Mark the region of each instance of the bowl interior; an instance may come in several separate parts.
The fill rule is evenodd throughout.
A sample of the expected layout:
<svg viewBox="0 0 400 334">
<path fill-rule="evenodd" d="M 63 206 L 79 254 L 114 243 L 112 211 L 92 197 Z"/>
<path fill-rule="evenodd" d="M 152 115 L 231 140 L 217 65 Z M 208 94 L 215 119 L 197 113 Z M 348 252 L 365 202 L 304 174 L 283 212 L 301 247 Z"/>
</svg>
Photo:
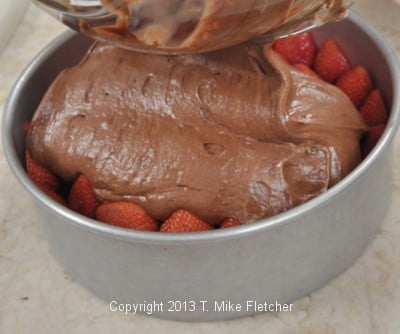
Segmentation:
<svg viewBox="0 0 400 334">
<path fill-rule="evenodd" d="M 6 118 L 3 130 L 5 153 L 15 173 L 23 173 L 25 145 L 24 134 L 22 130 L 24 122 L 30 120 L 47 89 L 60 71 L 78 63 L 91 45 L 92 41 L 82 35 L 69 31 L 58 38 L 36 58 L 22 75 L 15 86 L 6 109 Z M 396 77 L 393 72 L 398 70 L 387 53 L 390 52 L 374 31 L 364 24 L 358 25 L 364 21 L 353 15 L 348 19 L 342 22 L 329 24 L 315 30 L 314 35 L 319 45 L 326 37 L 331 37 L 337 40 L 353 64 L 363 65 L 370 71 L 376 86 L 382 90 L 387 104 L 392 110 L 391 121 L 397 128 L 399 110 L 392 108 L 395 96 L 395 88 L 397 84 Z M 274 221 L 278 217 L 284 217 L 285 213 L 263 220 L 259 223 L 267 226 L 269 222 Z M 319 204 L 313 200 L 303 205 Z M 214 231 L 207 234 L 217 233 L 222 231 Z M 298 210 L 300 206 L 288 211 Z M 330 192 L 334 193 L 331 188 L 324 196 Z M 245 229 L 248 227 L 242 226 L 238 229 Z"/>
</svg>

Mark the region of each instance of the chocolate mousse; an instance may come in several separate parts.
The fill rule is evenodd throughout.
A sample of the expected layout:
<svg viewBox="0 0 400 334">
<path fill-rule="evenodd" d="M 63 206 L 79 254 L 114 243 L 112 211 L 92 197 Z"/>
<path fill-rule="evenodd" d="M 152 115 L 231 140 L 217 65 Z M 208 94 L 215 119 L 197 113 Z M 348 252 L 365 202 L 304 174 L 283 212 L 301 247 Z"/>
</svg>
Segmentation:
<svg viewBox="0 0 400 334">
<path fill-rule="evenodd" d="M 154 45 L 162 47 L 178 48 L 182 50 L 205 49 L 222 48 L 228 45 L 234 45 L 246 40 L 259 33 L 266 32 L 286 20 L 294 0 L 281 0 L 266 4 L 266 0 L 253 0 L 249 1 L 237 0 L 226 1 L 222 0 L 172 0 L 168 1 L 152 0 L 102 0 L 108 9 L 118 17 L 116 27 L 119 27 L 119 33 L 130 33 L 142 43 L 148 45 Z M 95 31 L 102 30 L 101 35 L 108 29 L 94 27 Z M 108 30 L 116 32 L 115 25 Z"/>
<path fill-rule="evenodd" d="M 27 140 L 28 148 L 34 159 L 69 183 L 82 173 L 90 180 L 97 197 L 101 202 L 127 200 L 139 204 L 157 219 L 165 219 L 178 209 L 187 209 L 213 224 L 232 216 L 247 222 L 274 215 L 300 204 L 324 192 L 348 174 L 361 161 L 359 139 L 367 127 L 347 96 L 334 86 L 300 72 L 286 63 L 268 47 L 262 48 L 240 46 L 207 54 L 164 56 L 136 53 L 98 42 L 89 51 L 80 64 L 62 72 L 48 90 L 34 116 Z"/>
<path fill-rule="evenodd" d="M 138 43 L 144 50 L 148 48 L 154 51 L 154 46 L 158 52 L 171 53 L 190 53 L 220 49 L 238 44 L 287 24 L 292 31 L 295 26 L 303 27 L 306 22 L 330 20 L 337 17 L 346 12 L 347 7 L 343 5 L 343 0 L 321 0 L 317 1 L 299 0 L 275 0 L 271 1 L 261 0 L 168 0 L 102 0 L 102 4 L 107 8 L 108 14 L 96 15 L 78 15 L 80 30 L 90 36 L 112 41 L 122 47 L 134 47 Z M 67 17 L 63 18 L 68 25 L 76 26 L 76 18 L 68 22 Z"/>
</svg>

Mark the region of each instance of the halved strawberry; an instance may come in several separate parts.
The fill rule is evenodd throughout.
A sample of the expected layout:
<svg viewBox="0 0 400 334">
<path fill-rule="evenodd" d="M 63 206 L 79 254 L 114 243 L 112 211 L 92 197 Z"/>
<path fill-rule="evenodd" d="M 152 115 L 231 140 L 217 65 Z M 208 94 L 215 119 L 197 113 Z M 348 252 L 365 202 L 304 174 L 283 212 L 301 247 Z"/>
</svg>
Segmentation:
<svg viewBox="0 0 400 334">
<path fill-rule="evenodd" d="M 66 207 L 67 207 L 67 203 L 66 202 L 59 194 L 52 190 L 44 188 L 41 188 L 41 189 L 46 195 L 50 197 L 57 202 Z"/>
<path fill-rule="evenodd" d="M 380 90 L 376 89 L 370 93 L 360 110 L 361 115 L 369 126 L 373 126 L 381 124 L 386 124 L 388 120 L 388 113 Z"/>
<path fill-rule="evenodd" d="M 96 210 L 100 203 L 96 198 L 93 191 L 92 187 L 88 179 L 84 175 L 80 175 L 75 181 L 70 191 L 69 196 L 69 207 L 73 210 L 83 215 L 91 218 L 95 217 Z"/>
<path fill-rule="evenodd" d="M 369 74 L 365 68 L 361 66 L 358 66 L 345 73 L 339 78 L 337 82 L 337 86 L 344 92 L 348 95 L 351 100 L 356 107 L 360 106 L 370 93 L 373 89 L 372 81 Z"/>
<path fill-rule="evenodd" d="M 210 230 L 214 228 L 195 215 L 188 211 L 184 210 L 177 210 L 161 225 L 160 232 L 196 232 Z"/>
<path fill-rule="evenodd" d="M 302 72 L 318 79 L 322 79 L 321 78 L 315 71 L 314 72 L 311 68 L 304 64 L 299 63 L 294 65 L 293 65 L 296 69 Z"/>
<path fill-rule="evenodd" d="M 133 203 L 129 202 L 122 201 L 120 202 L 114 202 L 110 203 L 102 204 L 97 208 L 96 212 L 96 216 L 97 220 L 110 224 L 125 228 L 148 231 L 158 231 L 159 227 L 156 221 L 143 209 L 139 206 Z"/>
<path fill-rule="evenodd" d="M 325 80 L 329 82 L 333 82 L 350 69 L 350 62 L 344 54 L 339 48 L 335 41 L 329 38 L 324 41 L 321 47 L 316 56 L 314 66 L 315 71 Z"/>
<path fill-rule="evenodd" d="M 273 49 L 285 59 L 289 63 L 293 65 L 300 63 L 304 64 L 310 67 L 313 63 L 317 50 L 317 48 L 312 35 L 309 31 L 298 35 L 286 38 L 276 41 L 273 45 Z"/>
<path fill-rule="evenodd" d="M 26 161 L 26 167 L 27 173 L 33 182 L 42 189 L 44 188 L 53 191 L 57 191 L 59 185 L 59 181 L 56 176 L 47 169 L 43 167 L 32 159 L 30 154 L 27 150 L 25 155 Z"/>
<path fill-rule="evenodd" d="M 368 155 L 372 150 L 375 146 L 381 137 L 385 130 L 385 125 L 381 124 L 372 128 L 370 132 L 367 135 L 362 145 L 362 150 L 364 157 Z"/>
<path fill-rule="evenodd" d="M 228 228 L 237 226 L 241 225 L 241 223 L 238 219 L 230 217 L 229 218 L 225 218 L 220 225 L 219 228 Z"/>
</svg>

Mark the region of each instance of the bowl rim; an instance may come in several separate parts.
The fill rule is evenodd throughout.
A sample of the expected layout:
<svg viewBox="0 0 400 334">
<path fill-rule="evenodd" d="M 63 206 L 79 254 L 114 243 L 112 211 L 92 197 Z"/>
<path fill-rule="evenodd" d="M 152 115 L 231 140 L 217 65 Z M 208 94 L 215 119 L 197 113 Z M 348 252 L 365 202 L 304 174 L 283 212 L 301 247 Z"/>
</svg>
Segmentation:
<svg viewBox="0 0 400 334">
<path fill-rule="evenodd" d="M 4 153 L 10 168 L 18 180 L 36 201 L 42 204 L 46 209 L 54 212 L 69 222 L 90 231 L 99 233 L 106 237 L 128 241 L 139 241 L 144 243 L 177 244 L 217 241 L 226 239 L 239 238 L 288 223 L 300 216 L 305 215 L 317 207 L 328 203 L 361 177 L 374 163 L 393 140 L 400 123 L 400 66 L 394 51 L 376 29 L 358 14 L 350 11 L 349 21 L 363 30 L 382 52 L 387 62 L 392 75 L 393 87 L 393 103 L 389 121 L 384 133 L 372 152 L 346 177 L 326 192 L 307 202 L 280 214 L 247 224 L 232 228 L 192 233 L 166 233 L 131 230 L 103 223 L 83 216 L 61 205 L 43 193 L 29 178 L 26 173 L 23 165 L 19 160 L 13 144 L 12 127 L 14 120 L 14 106 L 19 96 L 21 88 L 41 64 L 43 60 L 67 40 L 78 34 L 71 30 L 64 32 L 43 49 L 24 70 L 17 80 L 9 96 L 3 112 L 2 138 Z"/>
</svg>

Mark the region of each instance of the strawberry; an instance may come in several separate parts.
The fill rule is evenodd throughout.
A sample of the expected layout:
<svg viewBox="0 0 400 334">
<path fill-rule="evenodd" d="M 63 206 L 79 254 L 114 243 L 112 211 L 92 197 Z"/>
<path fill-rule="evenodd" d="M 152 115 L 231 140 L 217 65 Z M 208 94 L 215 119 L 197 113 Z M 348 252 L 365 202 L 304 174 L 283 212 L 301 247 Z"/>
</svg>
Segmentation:
<svg viewBox="0 0 400 334">
<path fill-rule="evenodd" d="M 220 225 L 219 228 L 228 228 L 241 225 L 241 223 L 238 219 L 229 217 L 230 218 L 225 218 Z"/>
<path fill-rule="evenodd" d="M 307 32 L 298 35 L 286 38 L 276 41 L 273 45 L 273 49 L 285 59 L 288 63 L 293 64 L 301 63 L 306 65 L 310 67 L 313 63 L 317 49 L 317 48 L 311 33 Z"/>
<path fill-rule="evenodd" d="M 24 134 L 27 135 L 31 128 L 31 121 L 26 121 L 25 123 L 24 121 L 23 128 Z"/>
<path fill-rule="evenodd" d="M 361 66 L 359 66 L 352 69 L 345 73 L 339 78 L 337 82 L 337 86 L 349 96 L 354 105 L 358 107 L 366 98 L 373 89 L 372 81 L 369 74 L 365 68 Z"/>
<path fill-rule="evenodd" d="M 73 210 L 83 215 L 91 218 L 95 217 L 96 210 L 100 203 L 96 198 L 93 191 L 92 187 L 88 179 L 84 175 L 80 175 L 75 181 L 72 186 L 69 195 L 69 207 Z"/>
<path fill-rule="evenodd" d="M 43 167 L 33 160 L 29 152 L 26 150 L 26 169 L 28 174 L 31 179 L 36 185 L 42 189 L 46 189 L 54 191 L 58 191 L 57 190 L 59 186 L 59 182 L 56 176 L 52 174 L 49 170 Z"/>
<path fill-rule="evenodd" d="M 50 197 L 55 201 L 62 205 L 67 207 L 67 203 L 65 201 L 59 194 L 52 190 L 44 188 L 41 188 L 41 189 L 46 195 Z"/>
<path fill-rule="evenodd" d="M 158 231 L 159 227 L 156 221 L 143 209 L 139 206 L 133 203 L 129 202 L 122 201 L 120 202 L 114 202 L 102 204 L 97 208 L 96 212 L 96 216 L 97 220 L 110 224 L 125 228 L 148 231 Z"/>
<path fill-rule="evenodd" d="M 321 79 L 321 77 L 314 71 L 311 68 L 304 64 L 300 63 L 293 65 L 296 69 L 304 73 L 316 78 Z"/>
<path fill-rule="evenodd" d="M 160 232 L 193 232 L 204 231 L 213 229 L 213 227 L 205 222 L 201 219 L 190 212 L 185 210 L 177 210 L 161 225 Z"/>
<path fill-rule="evenodd" d="M 366 156 L 370 153 L 377 143 L 381 137 L 385 129 L 385 125 L 381 124 L 372 128 L 372 129 L 367 135 L 362 145 L 362 151 L 364 156 Z"/>
<path fill-rule="evenodd" d="M 350 63 L 347 58 L 339 48 L 334 40 L 328 38 L 322 45 L 316 56 L 314 66 L 315 71 L 325 80 L 329 82 L 333 82 L 350 69 Z"/>
<path fill-rule="evenodd" d="M 386 124 L 388 120 L 388 115 L 382 95 L 379 89 L 374 89 L 367 98 L 363 106 L 361 107 L 360 112 L 362 116 L 366 122 L 369 126 L 373 126 L 381 124 Z"/>
</svg>

